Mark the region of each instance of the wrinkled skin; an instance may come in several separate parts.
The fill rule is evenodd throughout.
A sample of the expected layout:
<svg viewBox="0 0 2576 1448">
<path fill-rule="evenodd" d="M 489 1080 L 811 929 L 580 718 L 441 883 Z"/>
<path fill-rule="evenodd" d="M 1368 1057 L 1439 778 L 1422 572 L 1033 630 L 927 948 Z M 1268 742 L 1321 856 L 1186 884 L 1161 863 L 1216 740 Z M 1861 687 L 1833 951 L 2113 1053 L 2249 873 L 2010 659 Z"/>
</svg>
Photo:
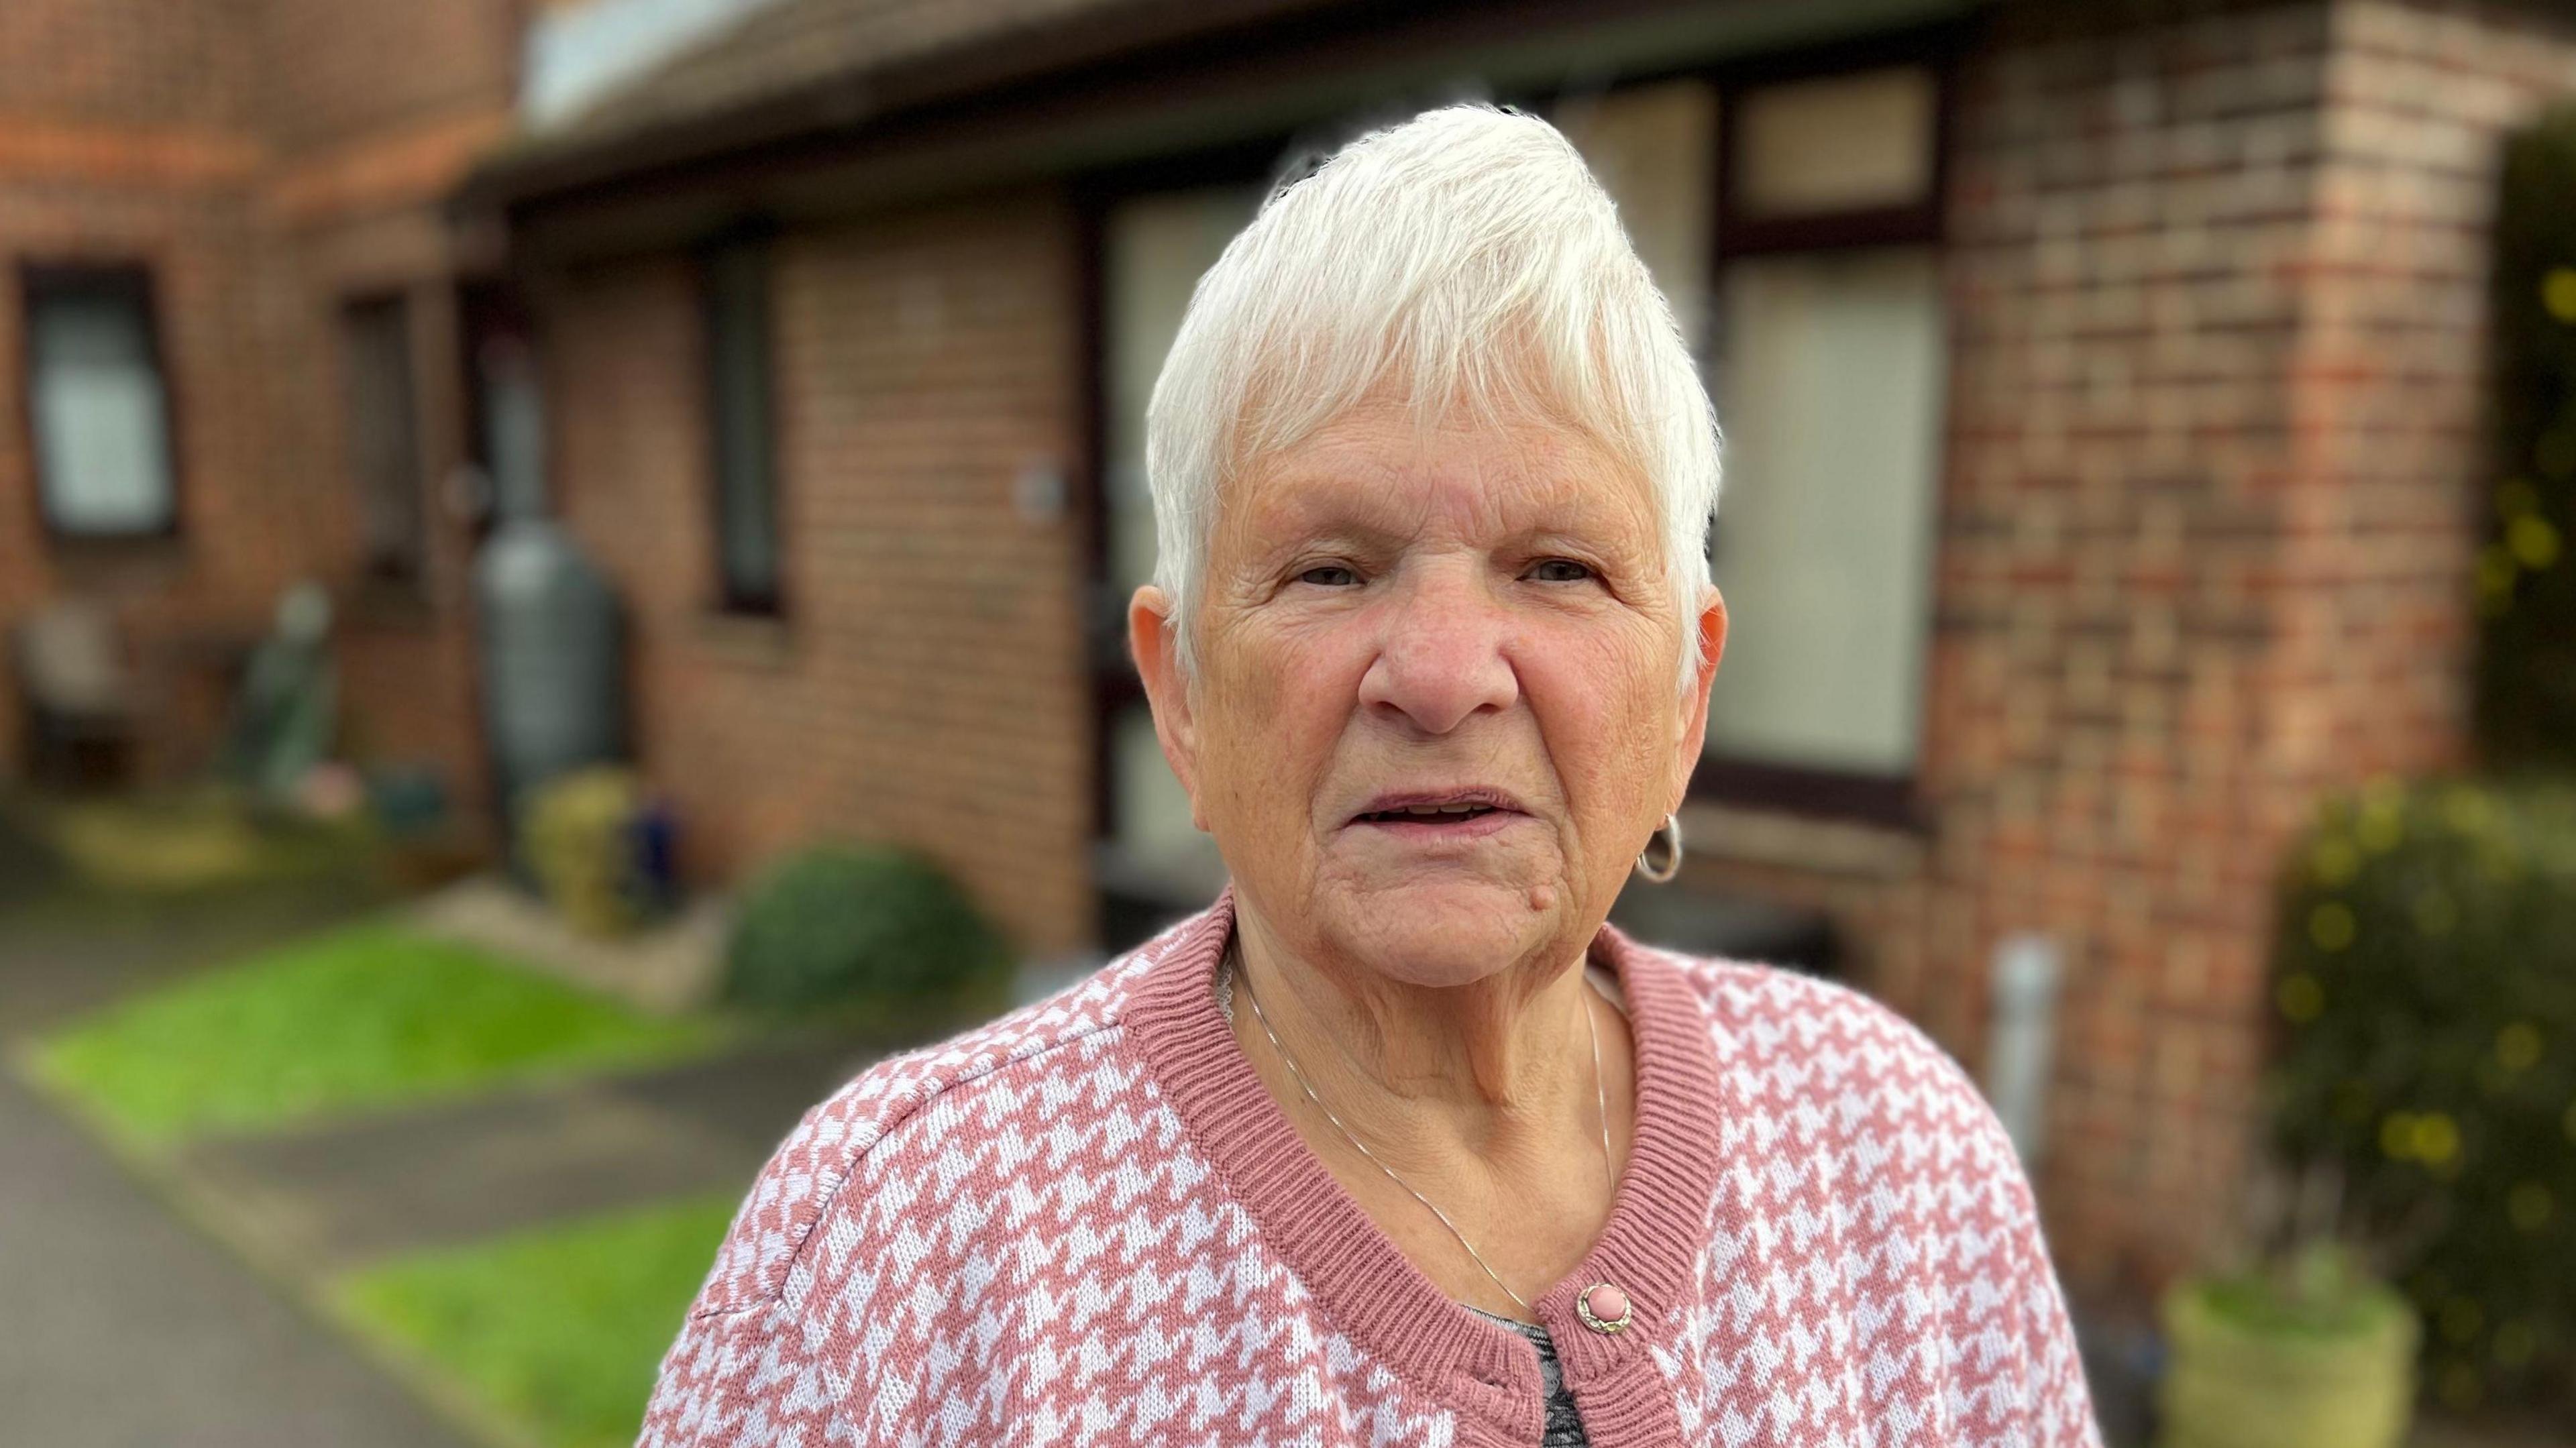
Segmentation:
<svg viewBox="0 0 2576 1448">
<path fill-rule="evenodd" d="M 1703 736 L 1709 682 L 1726 620 L 1713 591 L 1697 618 L 1682 619 L 1662 571 L 1659 528 L 1647 485 L 1578 435 L 1541 424 L 1420 430 L 1405 411 L 1383 408 L 1353 413 L 1239 478 L 1222 506 L 1201 595 L 1196 678 L 1183 685 L 1170 666 L 1159 591 L 1141 590 L 1131 619 L 1167 754 L 1227 861 L 1249 913 L 1298 957 L 1341 962 L 1419 987 L 1463 986 L 1532 960 L 1569 964 L 1595 933 L 1646 838 L 1682 797 Z M 1466 839 L 1352 824 L 1354 814 L 1382 795 L 1480 790 L 1505 793 L 1519 806 L 1498 826 Z M 1695 688 L 1677 690 L 1673 665 L 1686 627 L 1707 641 Z"/>
<path fill-rule="evenodd" d="M 1580 434 L 1542 422 L 1418 427 L 1406 410 L 1356 410 L 1233 480 L 1209 544 L 1192 676 L 1178 670 L 1168 599 L 1149 586 L 1130 605 L 1130 634 L 1163 747 L 1234 877 L 1244 974 L 1281 1046 L 1238 1009 L 1234 1029 L 1247 1058 L 1322 1162 L 1414 1262 L 1459 1301 L 1524 1316 L 1441 1227 L 1309 1104 L 1279 1058 L 1291 1052 L 1313 1088 L 1411 1186 L 1441 1204 L 1501 1278 L 1532 1300 L 1580 1259 L 1606 1220 L 1635 1113 L 1632 1041 L 1577 969 L 1650 833 L 1681 800 L 1703 739 L 1708 693 L 1727 621 L 1714 589 L 1687 616 L 1666 576 L 1650 487 Z M 1701 660 L 1686 689 L 1675 669 L 1689 635 Z M 1450 812 L 1389 818 L 1383 810 L 1417 804 Z"/>
</svg>

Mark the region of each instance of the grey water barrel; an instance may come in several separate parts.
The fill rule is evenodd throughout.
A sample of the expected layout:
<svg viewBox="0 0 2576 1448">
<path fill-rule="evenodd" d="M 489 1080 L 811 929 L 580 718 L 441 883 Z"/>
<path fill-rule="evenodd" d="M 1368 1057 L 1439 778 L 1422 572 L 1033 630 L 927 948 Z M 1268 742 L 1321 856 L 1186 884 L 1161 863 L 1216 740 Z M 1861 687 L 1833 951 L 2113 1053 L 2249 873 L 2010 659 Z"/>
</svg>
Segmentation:
<svg viewBox="0 0 2576 1448">
<path fill-rule="evenodd" d="M 620 608 L 603 574 L 560 527 L 544 519 L 506 515 L 484 542 L 475 560 L 486 726 L 501 801 L 514 820 L 528 790 L 570 769 L 623 758 L 626 735 Z"/>
</svg>

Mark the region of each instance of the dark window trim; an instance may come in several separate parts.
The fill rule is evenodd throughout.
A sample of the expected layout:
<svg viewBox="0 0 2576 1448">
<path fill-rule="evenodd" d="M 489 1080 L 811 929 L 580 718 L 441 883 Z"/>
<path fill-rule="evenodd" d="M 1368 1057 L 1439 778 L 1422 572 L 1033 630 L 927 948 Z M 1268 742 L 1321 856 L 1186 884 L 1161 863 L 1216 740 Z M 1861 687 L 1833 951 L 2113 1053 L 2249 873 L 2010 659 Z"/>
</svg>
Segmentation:
<svg viewBox="0 0 2576 1448">
<path fill-rule="evenodd" d="M 1708 803 L 1816 817 L 1840 818 L 1917 832 L 1929 828 L 1915 775 L 1877 773 L 1761 762 L 1713 756 L 1704 759 L 1693 776 L 1690 798 Z"/>
<path fill-rule="evenodd" d="M 29 497 L 39 532 L 53 550 L 104 557 L 130 552 L 156 553 L 182 541 L 186 533 L 188 477 L 180 424 L 183 413 L 179 385 L 161 323 L 154 264 L 138 259 L 26 260 L 19 265 L 19 324 L 21 433 L 29 470 Z M 37 383 L 34 313 L 37 298 L 47 290 L 77 288 L 126 292 L 140 304 L 147 347 L 159 382 L 168 471 L 169 508 L 166 520 L 157 528 L 107 532 L 64 529 L 48 503 L 35 390 Z"/>
<path fill-rule="evenodd" d="M 700 344 L 700 395 L 704 421 L 708 547 L 714 582 L 712 609 L 719 614 L 779 619 L 787 617 L 787 503 L 782 462 L 783 412 L 777 355 L 775 292 L 775 252 L 781 228 L 767 216 L 742 218 L 702 238 L 692 250 L 692 276 L 697 295 Z M 717 295 L 712 271 L 718 253 L 741 247 L 757 248 L 761 255 L 763 305 L 760 342 L 764 423 L 768 433 L 768 482 L 774 556 L 772 585 L 767 591 L 740 590 L 729 575 L 724 549 L 725 511 L 723 445 L 718 430 Z"/>
<path fill-rule="evenodd" d="M 1258 185 L 1268 179 L 1289 139 L 1285 133 L 1259 141 L 1159 157 L 1086 174 L 1070 188 L 1075 211 L 1077 432 L 1070 496 L 1079 536 L 1081 618 L 1092 711 L 1092 839 L 1115 839 L 1119 822 L 1116 777 L 1118 718 L 1146 696 L 1125 637 L 1126 597 L 1112 597 L 1105 473 L 1109 407 L 1104 351 L 1108 324 L 1105 266 L 1109 218 L 1119 203 L 1138 197 L 1226 185 Z"/>
<path fill-rule="evenodd" d="M 1720 102 L 1713 191 L 1716 206 L 1709 279 L 1714 304 L 1722 308 L 1727 266 L 1736 259 L 1878 247 L 1940 247 L 1945 237 L 1960 58 L 1973 42 L 1973 22 L 1951 21 L 1839 43 L 1751 58 L 1711 71 Z M 1760 88 L 1900 67 L 1929 69 L 1935 87 L 1926 196 L 1921 203 L 1765 218 L 1747 215 L 1734 188 L 1741 102 Z M 1893 774 L 1757 761 L 1715 752 L 1702 755 L 1687 791 L 1693 800 L 1880 824 L 1917 832 L 1929 828 L 1920 788 L 1919 735 L 1917 768 Z M 1929 633 L 1933 614 L 1928 601 L 1918 625 Z M 1916 687 L 1929 688 L 1928 668 Z"/>
<path fill-rule="evenodd" d="M 411 289 L 397 285 L 352 291 L 338 296 L 334 308 L 334 339 L 340 371 L 342 419 L 340 461 L 350 492 L 362 510 L 368 506 L 370 482 L 359 475 L 358 440 L 350 406 L 355 380 L 351 327 L 359 313 L 389 306 L 400 319 L 405 390 L 409 417 L 412 485 L 417 506 L 412 556 L 399 567 L 394 560 L 376 555 L 364 535 L 365 519 L 362 511 L 359 560 L 363 588 L 372 603 L 398 609 L 416 607 L 426 602 L 431 564 L 433 517 L 430 470 L 424 450 L 427 419 L 422 406 L 417 298 Z"/>
<path fill-rule="evenodd" d="M 1719 122 L 1713 276 L 1733 257 L 1897 245 L 1938 245 L 1944 240 L 1957 69 L 1966 38 L 1963 26 L 1952 23 L 1746 61 L 1712 73 L 1718 89 Z M 1742 142 L 1741 108 L 1748 95 L 1771 87 L 1906 67 L 1928 70 L 1935 86 L 1926 194 L 1919 203 L 1861 207 L 1789 216 L 1761 216 L 1747 211 L 1736 188 L 1738 149 Z"/>
<path fill-rule="evenodd" d="M 542 349 L 537 340 L 536 311 L 520 280 L 506 274 L 469 274 L 456 279 L 447 298 L 454 313 L 458 344 L 454 355 L 456 383 L 463 399 L 463 460 L 484 474 L 486 493 L 467 525 L 472 541 L 478 544 L 491 533 L 501 516 L 490 443 L 491 419 L 480 349 L 486 342 L 504 336 L 514 338 L 527 350 L 532 366 L 541 371 Z M 551 516 L 554 493 L 552 478 L 539 479 L 544 496 L 536 516 Z"/>
<path fill-rule="evenodd" d="M 1113 610 L 1108 587 L 1107 498 L 1104 484 L 1107 389 L 1101 355 L 1106 339 L 1105 233 L 1107 213 L 1116 196 L 1102 188 L 1078 185 L 1070 192 L 1073 205 L 1074 394 L 1072 462 L 1067 475 L 1068 511 L 1078 563 L 1074 586 L 1091 731 L 1088 841 L 1112 837 L 1116 812 L 1114 729 L 1120 707 L 1117 656 L 1124 651 L 1107 646 L 1105 616 Z M 1094 917 L 1088 929 L 1099 932 L 1097 889 L 1091 891 Z M 1131 687 L 1141 688 L 1132 665 L 1123 670 Z"/>
</svg>

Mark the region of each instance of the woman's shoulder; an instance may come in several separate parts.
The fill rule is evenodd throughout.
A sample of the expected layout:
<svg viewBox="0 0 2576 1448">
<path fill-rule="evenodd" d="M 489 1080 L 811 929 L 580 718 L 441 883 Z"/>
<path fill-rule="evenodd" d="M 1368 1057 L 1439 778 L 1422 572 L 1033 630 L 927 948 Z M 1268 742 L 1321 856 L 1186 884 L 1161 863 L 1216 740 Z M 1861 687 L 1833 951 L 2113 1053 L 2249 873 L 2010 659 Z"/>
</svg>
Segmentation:
<svg viewBox="0 0 2576 1448">
<path fill-rule="evenodd" d="M 1981 1091 L 1957 1060 L 1921 1028 L 1886 1004 L 1847 984 L 1785 967 L 1653 950 L 1681 974 L 1704 1011 L 1722 1063 L 1730 1070 L 1749 1074 L 1767 1096 L 1826 1104 L 1867 1101 L 1881 1113 L 1901 1108 L 1926 1115 L 1950 1126 L 2001 1137 Z"/>
<path fill-rule="evenodd" d="M 722 1245 L 696 1311 L 743 1311 L 777 1300 L 817 1230 L 855 1180 L 881 1190 L 885 1177 L 937 1173 L 944 1157 L 976 1145 L 964 1138 L 1030 1140 L 1064 1115 L 1066 1102 L 1100 1098 L 1108 1080 L 1137 1070 L 1118 1047 L 1127 1000 L 1164 941 L 1161 937 L 1053 994 L 944 1041 L 885 1057 L 864 1069 L 805 1114 L 758 1175 Z"/>
</svg>

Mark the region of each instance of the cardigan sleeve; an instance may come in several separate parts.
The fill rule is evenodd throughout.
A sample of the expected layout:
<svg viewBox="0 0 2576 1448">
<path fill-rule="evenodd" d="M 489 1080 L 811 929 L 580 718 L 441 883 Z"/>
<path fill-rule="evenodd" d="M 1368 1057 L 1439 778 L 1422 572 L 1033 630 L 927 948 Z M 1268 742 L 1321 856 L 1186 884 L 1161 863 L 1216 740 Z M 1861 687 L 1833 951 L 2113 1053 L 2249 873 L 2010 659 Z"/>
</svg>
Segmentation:
<svg viewBox="0 0 2576 1448">
<path fill-rule="evenodd" d="M 791 1249 L 773 1239 L 765 1250 L 758 1187 L 664 1363 L 645 1418 L 638 1448 L 862 1448 L 893 1443 L 925 1400 L 923 1375 L 938 1314 L 935 1305 L 953 1281 L 952 1267 L 904 1218 L 919 1211 L 923 1184 L 909 1163 L 870 1155 L 830 1192 L 827 1207 Z M 747 1302 L 733 1295 L 726 1262 L 785 1251 L 773 1289 Z"/>
<path fill-rule="evenodd" d="M 2017 1175 L 2012 1185 L 2019 1208 L 2015 1215 L 2019 1340 L 2020 1390 L 2026 1439 L 2034 1448 L 2103 1448 L 2066 1300 L 2048 1254 L 2029 1187 Z"/>
<path fill-rule="evenodd" d="M 740 1209 L 677 1339 L 664 1358 L 639 1437 L 639 1448 L 815 1448 L 888 1442 L 868 1426 L 877 1408 L 901 1394 L 922 1356 L 918 1316 L 892 1307 L 915 1291 L 939 1291 L 937 1264 L 924 1262 L 909 1220 L 924 1199 L 923 1163 L 908 1142 L 907 1125 L 944 1082 L 900 1056 L 872 1068 L 811 1112 L 766 1165 Z"/>
<path fill-rule="evenodd" d="M 809 1354 L 794 1348 L 798 1335 L 782 1321 L 783 1307 L 773 1304 L 758 1308 L 693 1312 L 666 1358 L 646 1411 L 638 1448 L 782 1448 L 823 1443 L 835 1408 L 827 1379 Z"/>
</svg>

